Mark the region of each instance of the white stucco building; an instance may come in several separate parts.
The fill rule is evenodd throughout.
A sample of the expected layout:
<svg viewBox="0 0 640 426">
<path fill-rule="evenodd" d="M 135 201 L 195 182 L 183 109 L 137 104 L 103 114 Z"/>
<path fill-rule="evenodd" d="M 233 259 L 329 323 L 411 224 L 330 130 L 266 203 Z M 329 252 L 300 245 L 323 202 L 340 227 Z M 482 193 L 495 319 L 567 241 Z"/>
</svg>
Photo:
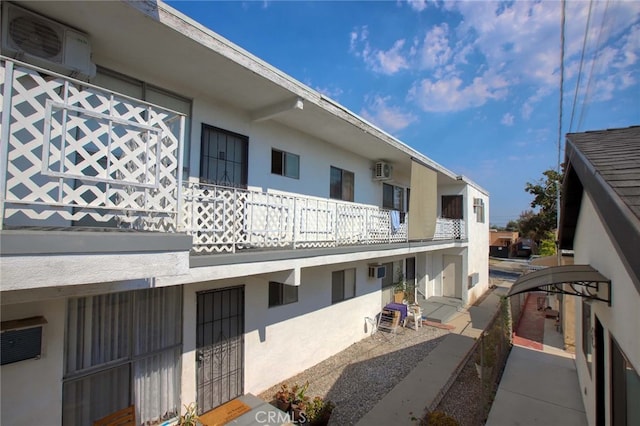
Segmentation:
<svg viewBox="0 0 640 426">
<path fill-rule="evenodd" d="M 632 425 L 640 422 L 640 309 L 640 257 L 638 253 L 640 240 L 640 127 L 635 127 L 571 134 L 567 135 L 566 166 L 561 225 L 561 248 L 574 250 L 574 263 L 578 265 L 590 265 L 608 280 L 610 284 L 602 283 L 595 294 L 602 300 L 576 300 L 576 365 L 589 425 Z"/>
<path fill-rule="evenodd" d="M 1 420 L 4 425 L 86 424 L 129 405 L 135 405 L 137 422 L 150 424 L 174 418 L 184 405 L 195 401 L 203 412 L 245 393 L 257 393 L 311 366 L 367 336 L 366 317 L 374 318 L 391 298 L 388 286 L 401 274 L 416 287 L 417 300 L 443 295 L 470 304 L 488 289 L 488 194 L 484 189 L 440 165 L 330 99 L 290 77 L 161 2 L 2 2 L 1 117 L 0 259 L 2 339 Z M 370 277 L 370 266 L 385 265 L 386 278 Z"/>
</svg>

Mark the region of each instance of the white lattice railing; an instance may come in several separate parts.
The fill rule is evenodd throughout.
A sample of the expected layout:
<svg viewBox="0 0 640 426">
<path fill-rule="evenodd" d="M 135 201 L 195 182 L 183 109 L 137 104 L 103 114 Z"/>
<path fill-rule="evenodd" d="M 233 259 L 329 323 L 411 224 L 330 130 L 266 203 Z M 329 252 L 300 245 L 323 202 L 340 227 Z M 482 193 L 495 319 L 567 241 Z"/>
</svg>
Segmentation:
<svg viewBox="0 0 640 426">
<path fill-rule="evenodd" d="M 182 148 L 185 120 L 181 114 L 91 85 L 5 58 L 0 58 L 0 102 L 2 109 L 0 132 L 2 142 L 1 167 L 5 172 L 0 178 L 1 215 L 0 226 L 15 225 L 55 225 L 59 226 L 82 225 L 90 222 L 130 228 L 170 232 L 178 229 L 181 197 L 180 173 L 182 169 Z"/>
<path fill-rule="evenodd" d="M 183 190 L 183 229 L 193 236 L 194 251 L 205 253 L 233 252 L 246 248 L 283 248 L 330 247 L 357 244 L 371 244 L 407 241 L 407 223 L 399 223 L 399 215 L 373 206 L 305 196 L 297 194 L 265 192 L 192 183 L 188 183 Z"/>
<path fill-rule="evenodd" d="M 464 239 L 466 239 L 466 235 L 465 222 L 461 219 L 457 219 L 437 218 L 436 223 L 436 228 L 435 233 L 433 239 L 436 240 Z"/>
</svg>

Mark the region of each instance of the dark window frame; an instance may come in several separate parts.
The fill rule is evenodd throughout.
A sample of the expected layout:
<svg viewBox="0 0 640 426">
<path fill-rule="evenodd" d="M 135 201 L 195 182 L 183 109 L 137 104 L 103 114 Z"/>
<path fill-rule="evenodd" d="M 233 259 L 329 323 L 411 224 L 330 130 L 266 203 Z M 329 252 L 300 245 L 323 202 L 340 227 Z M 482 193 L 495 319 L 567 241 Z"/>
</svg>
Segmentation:
<svg viewBox="0 0 640 426">
<path fill-rule="evenodd" d="M 463 199 L 463 195 L 444 195 L 441 197 L 442 203 L 442 218 L 457 219 L 464 219 Z"/>
<path fill-rule="evenodd" d="M 347 269 L 332 272 L 332 277 L 331 281 L 332 285 L 331 298 L 331 303 L 334 304 L 355 298 L 356 294 L 356 268 L 349 268 Z M 352 295 L 347 296 L 347 285 L 352 285 Z M 347 270 L 351 275 L 354 281 L 347 283 Z"/>
<path fill-rule="evenodd" d="M 246 189 L 248 184 L 248 164 L 249 138 L 250 137 L 203 123 L 202 124 L 200 162 L 200 169 L 199 178 L 202 183 Z M 239 140 L 242 150 L 239 161 L 235 157 L 231 160 L 227 159 L 228 146 L 225 147 L 226 151 L 220 151 L 217 144 L 215 155 L 211 155 L 213 142 L 210 138 L 212 136 L 218 137 L 221 136 L 229 137 Z M 224 167 L 224 175 L 227 176 L 227 180 L 217 178 L 219 161 Z M 212 177 L 209 165 L 213 161 L 215 161 L 216 177 Z M 236 176 L 235 168 L 229 177 L 229 167 L 233 167 L 239 165 L 240 169 Z"/>
<path fill-rule="evenodd" d="M 637 401 L 631 400 L 630 395 L 637 395 L 637 390 L 634 392 L 629 392 L 629 386 L 634 384 L 640 388 L 640 377 L 626 355 L 612 335 L 609 343 L 610 351 L 610 380 L 611 426 L 624 426 L 638 423 L 636 421 L 640 415 L 637 406 Z M 629 419 L 629 412 L 631 408 L 631 413 L 634 418 Z"/>
<path fill-rule="evenodd" d="M 269 281 L 268 298 L 268 307 L 271 308 L 299 302 L 299 297 L 298 286 L 293 286 L 273 281 Z"/>
<path fill-rule="evenodd" d="M 274 174 L 295 179 L 300 179 L 300 156 L 289 152 L 274 148 L 272 148 L 271 153 L 271 173 Z M 295 169 L 295 174 L 290 174 L 289 172 L 288 164 L 292 161 L 287 159 L 292 157 L 294 157 L 298 160 Z"/>
<path fill-rule="evenodd" d="M 330 166 L 330 198 L 345 201 L 353 202 L 355 195 L 355 173 L 333 166 Z"/>
</svg>

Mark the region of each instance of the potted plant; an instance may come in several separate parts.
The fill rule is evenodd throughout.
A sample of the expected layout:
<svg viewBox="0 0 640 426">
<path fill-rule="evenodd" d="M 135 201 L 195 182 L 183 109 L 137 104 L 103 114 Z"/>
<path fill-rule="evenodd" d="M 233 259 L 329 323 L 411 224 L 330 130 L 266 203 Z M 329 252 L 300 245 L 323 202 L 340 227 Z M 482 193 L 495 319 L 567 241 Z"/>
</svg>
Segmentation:
<svg viewBox="0 0 640 426">
<path fill-rule="evenodd" d="M 396 281 L 394 285 L 394 303 L 403 303 L 406 297 L 405 291 L 406 289 L 406 281 L 403 274 L 399 273 L 397 277 Z"/>
<path fill-rule="evenodd" d="M 276 407 L 284 412 L 291 413 L 295 419 L 299 418 L 304 411 L 308 402 L 308 397 L 305 395 L 309 385 L 307 381 L 304 385 L 294 384 L 291 388 L 286 384 L 282 384 L 279 391 L 277 391 L 274 398 L 276 403 Z"/>
<path fill-rule="evenodd" d="M 304 418 L 307 407 L 309 402 L 309 398 L 305 395 L 309 385 L 308 381 L 303 385 L 301 386 L 297 384 L 293 385 L 291 390 L 292 392 L 293 398 L 291 402 L 291 410 L 293 417 L 293 421 L 298 421 Z"/>
<path fill-rule="evenodd" d="M 335 407 L 334 403 L 330 401 L 325 401 L 322 397 L 316 396 L 307 406 L 305 413 L 306 421 L 308 421 L 311 426 L 325 426 L 328 424 L 329 418 L 332 412 Z"/>
<path fill-rule="evenodd" d="M 190 404 L 185 406 L 185 413 L 180 416 L 177 423 L 178 426 L 196 426 L 200 424 L 199 418 L 197 414 L 197 407 L 195 403 Z"/>
<path fill-rule="evenodd" d="M 289 411 L 291 407 L 291 403 L 294 398 L 294 394 L 289 388 L 287 384 L 282 384 L 279 390 L 276 392 L 275 397 L 276 407 L 281 410 L 285 412 Z"/>
</svg>

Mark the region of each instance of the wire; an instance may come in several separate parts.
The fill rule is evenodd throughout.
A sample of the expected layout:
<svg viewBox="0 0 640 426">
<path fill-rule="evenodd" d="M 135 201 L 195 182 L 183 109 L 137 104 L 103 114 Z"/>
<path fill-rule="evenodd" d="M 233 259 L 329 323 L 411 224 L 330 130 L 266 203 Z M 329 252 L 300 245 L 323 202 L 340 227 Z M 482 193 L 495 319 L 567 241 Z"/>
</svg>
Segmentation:
<svg viewBox="0 0 640 426">
<path fill-rule="evenodd" d="M 557 153 L 557 174 L 560 175 L 561 154 L 562 138 L 562 122 L 564 78 L 564 62 L 565 40 L 565 20 L 566 4 L 565 0 L 562 0 L 561 5 L 561 20 L 560 43 L 560 73 L 559 106 Z M 560 225 L 560 182 L 556 182 L 556 191 L 557 195 L 556 208 L 556 229 L 559 229 Z"/>
<path fill-rule="evenodd" d="M 565 39 L 565 16 L 566 4 L 565 0 L 562 0 L 561 5 L 561 20 L 560 43 L 560 79 L 559 102 L 558 132 L 557 151 L 557 170 L 560 170 L 562 135 L 563 100 L 564 78 L 564 61 Z"/>
<path fill-rule="evenodd" d="M 581 129 L 585 113 L 585 111 L 588 105 L 591 94 L 591 83 L 595 66 L 598 59 L 598 50 L 599 50 L 604 30 L 604 25 L 606 20 L 609 4 L 609 0 L 607 0 L 603 14 L 602 19 L 600 26 L 600 30 L 598 35 L 598 39 L 595 47 L 592 61 L 584 97 L 582 101 L 582 106 L 578 123 L 577 129 Z"/>
<path fill-rule="evenodd" d="M 574 116 L 580 84 L 586 48 L 586 44 L 588 36 L 590 25 L 591 16 L 593 3 L 593 0 L 589 1 L 589 7 L 587 21 L 584 35 L 581 55 L 579 68 L 572 106 L 571 113 L 570 123 L 569 128 L 569 132 L 572 132 Z"/>
</svg>

